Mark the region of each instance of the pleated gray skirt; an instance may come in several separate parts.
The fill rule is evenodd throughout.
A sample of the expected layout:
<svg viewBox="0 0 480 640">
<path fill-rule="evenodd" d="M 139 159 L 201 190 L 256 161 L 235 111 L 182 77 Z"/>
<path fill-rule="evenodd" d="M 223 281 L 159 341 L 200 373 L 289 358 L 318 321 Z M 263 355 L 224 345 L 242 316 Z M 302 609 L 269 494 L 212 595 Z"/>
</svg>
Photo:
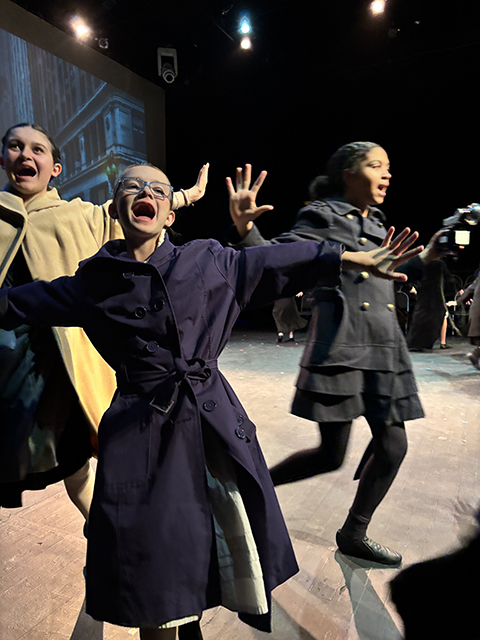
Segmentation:
<svg viewBox="0 0 480 640">
<path fill-rule="evenodd" d="M 424 412 L 420 401 L 409 355 L 405 344 L 402 339 L 398 346 L 396 362 L 392 371 L 374 370 L 370 368 L 351 368 L 340 365 L 332 365 L 316 367 L 301 367 L 296 385 L 297 389 L 292 405 L 292 413 L 297 416 L 320 423 L 331 422 L 346 422 L 363 416 L 370 422 L 393 424 L 424 417 Z"/>
</svg>

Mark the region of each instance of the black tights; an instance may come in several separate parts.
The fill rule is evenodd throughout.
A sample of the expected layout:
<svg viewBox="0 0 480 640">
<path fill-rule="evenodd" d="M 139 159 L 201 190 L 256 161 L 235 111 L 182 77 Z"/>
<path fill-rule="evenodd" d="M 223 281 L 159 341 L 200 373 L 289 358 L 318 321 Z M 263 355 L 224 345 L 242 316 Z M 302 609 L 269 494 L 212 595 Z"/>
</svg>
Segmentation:
<svg viewBox="0 0 480 640">
<path fill-rule="evenodd" d="M 357 492 L 347 520 L 342 530 L 351 537 L 362 537 L 375 510 L 387 492 L 394 479 L 407 451 L 407 443 L 404 423 L 392 424 L 369 423 L 372 434 L 372 440 L 364 457 Z M 274 484 L 279 485 L 296 481 L 335 470 L 341 466 L 344 460 L 351 428 L 351 422 L 342 423 L 320 423 L 321 445 L 315 448 L 297 452 L 273 467 L 270 472 Z"/>
</svg>

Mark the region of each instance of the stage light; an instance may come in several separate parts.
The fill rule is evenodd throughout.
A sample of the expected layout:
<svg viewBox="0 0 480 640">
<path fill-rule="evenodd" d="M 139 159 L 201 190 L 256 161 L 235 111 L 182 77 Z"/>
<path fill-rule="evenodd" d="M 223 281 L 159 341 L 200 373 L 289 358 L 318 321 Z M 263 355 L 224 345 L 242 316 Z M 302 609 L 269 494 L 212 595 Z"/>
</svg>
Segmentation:
<svg viewBox="0 0 480 640">
<path fill-rule="evenodd" d="M 71 27 L 74 33 L 76 38 L 80 40 L 87 40 L 91 35 L 91 30 L 83 19 L 79 16 L 75 16 L 70 22 Z"/>
<path fill-rule="evenodd" d="M 241 13 L 239 28 L 240 33 L 244 35 L 251 33 L 252 29 L 252 27 L 250 19 L 248 12 Z"/>
<path fill-rule="evenodd" d="M 375 16 L 380 15 L 385 12 L 386 0 L 373 0 L 370 5 L 370 9 L 373 15 Z"/>
<path fill-rule="evenodd" d="M 251 39 L 247 36 L 241 39 L 240 45 L 243 50 L 249 50 L 252 48 L 252 44 Z"/>
</svg>

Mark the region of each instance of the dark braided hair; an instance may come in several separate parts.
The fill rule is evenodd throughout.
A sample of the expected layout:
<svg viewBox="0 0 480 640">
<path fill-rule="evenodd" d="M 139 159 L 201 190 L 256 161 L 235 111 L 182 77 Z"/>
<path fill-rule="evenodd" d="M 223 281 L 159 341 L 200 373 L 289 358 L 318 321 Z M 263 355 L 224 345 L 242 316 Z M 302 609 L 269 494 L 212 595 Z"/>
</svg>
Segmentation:
<svg viewBox="0 0 480 640">
<path fill-rule="evenodd" d="M 345 169 L 355 172 L 371 150 L 382 146 L 372 142 L 353 142 L 340 147 L 330 158 L 327 164 L 327 175 L 317 176 L 311 183 L 309 187 L 309 195 L 312 200 L 316 200 L 330 196 L 343 195 L 345 187 L 344 183 L 343 174 Z"/>
</svg>

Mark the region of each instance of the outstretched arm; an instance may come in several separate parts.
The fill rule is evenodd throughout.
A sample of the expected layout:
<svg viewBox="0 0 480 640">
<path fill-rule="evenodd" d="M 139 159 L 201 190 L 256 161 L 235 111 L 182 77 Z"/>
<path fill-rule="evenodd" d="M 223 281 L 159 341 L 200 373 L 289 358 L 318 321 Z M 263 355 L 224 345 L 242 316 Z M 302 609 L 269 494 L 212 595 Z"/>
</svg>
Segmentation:
<svg viewBox="0 0 480 640">
<path fill-rule="evenodd" d="M 7 330 L 12 329 L 22 324 L 52 326 L 81 326 L 84 318 L 82 300 L 82 291 L 79 287 L 75 276 L 71 277 L 63 276 L 51 282 L 37 281 L 17 287 L 0 289 L 0 327 Z"/>
<path fill-rule="evenodd" d="M 230 213 L 238 233 L 242 240 L 253 227 L 253 221 L 266 211 L 272 210 L 274 206 L 268 205 L 257 207 L 256 202 L 256 196 L 267 175 L 267 171 L 262 171 L 251 188 L 251 165 L 246 163 L 244 171 L 240 168 L 236 168 L 236 184 L 234 188 L 231 177 L 226 177 L 226 184 L 230 199 L 229 203 Z"/>
<path fill-rule="evenodd" d="M 173 194 L 173 209 L 175 210 L 192 205 L 204 196 L 208 179 L 209 162 L 208 164 L 203 165 L 198 175 L 196 184 L 191 189 L 181 189 Z"/>
<path fill-rule="evenodd" d="M 384 240 L 379 248 L 368 252 L 353 252 L 345 251 L 342 256 L 342 268 L 348 270 L 367 271 L 377 277 L 384 279 L 393 280 L 397 282 L 404 282 L 408 279 L 405 274 L 395 272 L 395 269 L 423 251 L 423 246 L 408 250 L 411 245 L 417 240 L 419 234 L 416 232 L 410 233 L 410 228 L 405 228 L 396 238 L 392 239 L 395 230 L 394 227 L 390 227 Z"/>
</svg>

